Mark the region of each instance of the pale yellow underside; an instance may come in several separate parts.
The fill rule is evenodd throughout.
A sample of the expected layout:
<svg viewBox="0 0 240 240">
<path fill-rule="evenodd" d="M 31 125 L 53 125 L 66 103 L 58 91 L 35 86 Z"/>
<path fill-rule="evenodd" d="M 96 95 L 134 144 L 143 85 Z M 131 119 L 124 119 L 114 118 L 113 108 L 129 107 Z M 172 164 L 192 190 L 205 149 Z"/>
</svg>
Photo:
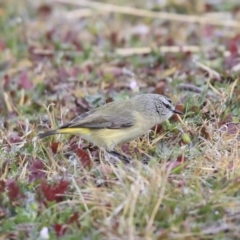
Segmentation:
<svg viewBox="0 0 240 240">
<path fill-rule="evenodd" d="M 137 138 L 142 135 L 149 129 L 152 127 L 148 121 L 141 119 L 141 116 L 136 116 L 137 122 L 134 126 L 126 128 L 116 129 L 101 129 L 79 128 L 67 128 L 59 129 L 58 128 L 57 133 L 68 134 L 81 135 L 82 137 L 95 145 L 111 150 L 115 147 L 115 145 L 128 142 Z"/>
</svg>

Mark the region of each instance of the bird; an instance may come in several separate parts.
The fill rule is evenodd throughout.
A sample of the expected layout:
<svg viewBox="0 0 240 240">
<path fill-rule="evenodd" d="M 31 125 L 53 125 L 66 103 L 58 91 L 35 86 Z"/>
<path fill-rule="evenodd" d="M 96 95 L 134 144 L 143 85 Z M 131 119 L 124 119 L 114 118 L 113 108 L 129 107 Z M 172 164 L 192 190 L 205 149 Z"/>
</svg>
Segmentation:
<svg viewBox="0 0 240 240">
<path fill-rule="evenodd" d="M 157 94 L 149 93 L 147 94 L 139 94 L 130 99 L 118 100 L 111 102 L 89 111 L 78 116 L 71 121 L 55 129 L 47 131 L 38 135 L 40 139 L 57 134 L 66 134 L 81 135 L 81 137 L 97 146 L 106 150 L 109 152 L 114 152 L 114 149 L 117 145 L 129 142 L 145 134 L 148 130 L 170 118 L 174 114 L 183 114 L 175 108 L 171 100 L 167 97 Z"/>
</svg>

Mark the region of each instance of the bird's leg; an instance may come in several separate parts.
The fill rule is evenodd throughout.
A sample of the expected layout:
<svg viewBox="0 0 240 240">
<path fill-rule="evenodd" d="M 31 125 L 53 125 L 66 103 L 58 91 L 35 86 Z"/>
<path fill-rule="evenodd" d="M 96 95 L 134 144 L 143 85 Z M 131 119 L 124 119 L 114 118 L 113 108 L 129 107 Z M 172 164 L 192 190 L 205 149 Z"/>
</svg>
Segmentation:
<svg viewBox="0 0 240 240">
<path fill-rule="evenodd" d="M 106 150 L 108 153 L 119 158 L 119 159 L 125 163 L 129 164 L 131 161 L 131 159 L 130 159 L 126 156 L 115 151 L 108 151 Z"/>
</svg>

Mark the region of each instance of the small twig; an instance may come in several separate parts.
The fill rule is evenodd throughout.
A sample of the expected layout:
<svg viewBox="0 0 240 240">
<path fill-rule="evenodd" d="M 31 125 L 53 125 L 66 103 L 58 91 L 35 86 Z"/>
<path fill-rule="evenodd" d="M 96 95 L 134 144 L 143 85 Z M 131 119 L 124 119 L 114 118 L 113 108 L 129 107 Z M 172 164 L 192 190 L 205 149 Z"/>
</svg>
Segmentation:
<svg viewBox="0 0 240 240">
<path fill-rule="evenodd" d="M 5 92 L 3 92 L 3 97 L 7 108 L 8 112 L 12 112 L 13 110 L 12 105 L 9 98 L 8 94 Z"/>
<path fill-rule="evenodd" d="M 193 45 L 194 46 L 162 46 L 156 49 L 158 51 L 164 53 L 169 53 L 188 52 L 200 52 L 202 47 Z M 123 56 L 128 56 L 136 54 L 139 55 L 143 54 L 147 54 L 154 50 L 154 48 L 148 47 L 143 47 L 141 48 L 120 48 L 116 49 L 116 54 Z"/>
<path fill-rule="evenodd" d="M 180 90 L 192 92 L 200 94 L 202 94 L 204 90 L 201 88 L 191 84 L 187 84 L 181 83 L 183 84 L 179 84 L 178 89 Z M 216 95 L 212 93 L 207 93 L 206 97 L 216 97 Z"/>
<path fill-rule="evenodd" d="M 167 168 L 166 169 L 165 174 L 166 175 L 162 176 L 162 182 L 160 190 L 157 201 L 150 216 L 150 220 L 149 218 L 148 223 L 146 229 L 147 232 L 150 232 L 153 227 L 153 224 L 158 211 L 161 204 L 163 200 L 165 191 L 166 191 L 166 186 L 169 174 L 170 174 L 171 170 L 171 168 L 169 167 Z"/>
<path fill-rule="evenodd" d="M 43 49 L 37 48 L 33 50 L 33 53 L 37 55 L 50 56 L 51 56 L 56 52 L 52 49 Z"/>
<path fill-rule="evenodd" d="M 164 12 L 159 12 L 124 6 L 120 6 L 91 1 L 81 0 L 82 1 L 76 0 L 53 0 L 53 1 L 61 3 L 78 5 L 79 6 L 83 6 L 91 8 L 93 8 L 97 11 L 103 11 L 120 13 L 143 17 L 158 18 L 158 19 L 174 21 L 182 22 L 197 23 L 211 25 L 230 27 L 236 28 L 240 28 L 240 23 L 239 21 L 231 20 L 221 20 L 217 18 L 209 18 L 206 16 L 200 16 L 192 15 L 192 16 L 180 14 Z"/>
<path fill-rule="evenodd" d="M 54 105 L 56 104 L 52 103 L 47 106 L 44 104 L 42 104 L 46 110 L 51 123 L 51 127 L 55 126 L 54 125 L 54 120 L 51 114 L 50 109 L 51 106 L 56 106 Z"/>
<path fill-rule="evenodd" d="M 116 54 L 121 56 L 123 57 L 127 57 L 135 54 L 137 55 L 148 54 L 152 52 L 153 50 L 158 51 L 164 53 L 172 53 L 187 52 L 196 53 L 205 50 L 207 52 L 208 48 L 195 45 L 190 45 L 188 46 L 163 46 L 156 48 L 152 47 L 132 48 L 117 48 L 115 52 Z M 50 56 L 54 54 L 58 54 L 60 52 L 55 50 L 47 49 L 42 49 L 38 48 L 40 49 L 34 49 L 33 53 L 39 55 L 46 56 Z M 67 55 L 74 56 L 78 56 L 84 54 L 80 51 L 62 51 Z M 104 54 L 98 49 L 96 48 L 92 50 L 94 50 L 96 54 Z"/>
<path fill-rule="evenodd" d="M 82 202 L 86 212 L 90 211 L 89 210 L 88 206 L 80 189 L 78 186 L 74 177 L 72 177 L 72 181 L 73 185 L 75 188 Z"/>
<path fill-rule="evenodd" d="M 69 11 L 66 16 L 69 19 L 74 19 L 84 17 L 88 17 L 93 15 L 95 13 L 92 10 L 88 9 L 76 9 L 78 10 Z"/>
<path fill-rule="evenodd" d="M 181 83 L 183 84 L 179 84 L 178 88 L 179 90 L 188 91 L 196 93 L 200 93 L 200 95 L 203 91 L 201 88 L 191 84 L 187 84 Z"/>
<path fill-rule="evenodd" d="M 199 62 L 195 60 L 192 61 L 199 67 L 204 70 L 208 72 L 210 78 L 211 78 L 215 77 L 217 80 L 221 80 L 221 75 L 219 73 L 207 66 L 202 63 Z"/>
</svg>

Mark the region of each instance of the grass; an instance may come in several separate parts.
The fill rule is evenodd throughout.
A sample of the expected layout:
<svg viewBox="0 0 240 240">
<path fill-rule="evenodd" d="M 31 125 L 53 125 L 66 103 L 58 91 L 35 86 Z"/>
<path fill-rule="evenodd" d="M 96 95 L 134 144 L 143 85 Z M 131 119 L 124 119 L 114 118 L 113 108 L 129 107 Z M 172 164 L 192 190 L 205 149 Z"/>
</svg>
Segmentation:
<svg viewBox="0 0 240 240">
<path fill-rule="evenodd" d="M 92 2 L 82 16 L 69 18 L 77 6 L 49 2 L 20 0 L 16 6 L 12 0 L 0 4 L 0 33 L 0 74 L 1 78 L 0 115 L 0 239 L 186 239 L 238 239 L 240 218 L 239 179 L 240 164 L 239 151 L 239 45 L 239 27 L 235 20 L 238 12 L 237 3 L 221 1 L 219 5 L 202 1 L 204 8 L 196 8 L 186 0 L 179 6 L 177 1 L 167 2 L 165 6 L 140 2 L 136 5 L 126 2 L 117 1 L 113 3 L 113 14 L 102 1 L 101 7 L 96 10 L 97 3 Z M 174 116 L 139 139 L 119 147 L 122 152 L 133 157 L 132 163 L 127 165 L 99 152 L 97 148 L 77 136 L 55 136 L 40 141 L 37 136 L 39 132 L 56 127 L 82 113 L 110 101 L 128 98 L 140 92 L 149 92 L 167 95 L 184 114 L 181 118 Z M 232 16 L 232 23 L 217 23 L 213 18 L 208 26 L 199 15 L 214 12 L 219 15 L 226 11 Z M 166 20 L 155 17 L 155 10 L 166 11 Z M 132 13 L 125 15 L 116 5 L 128 6 Z M 188 51 L 181 51 L 180 46 L 187 46 Z M 167 12 L 182 16 L 176 18 Z M 147 10 L 149 15 L 139 9 Z"/>
</svg>

